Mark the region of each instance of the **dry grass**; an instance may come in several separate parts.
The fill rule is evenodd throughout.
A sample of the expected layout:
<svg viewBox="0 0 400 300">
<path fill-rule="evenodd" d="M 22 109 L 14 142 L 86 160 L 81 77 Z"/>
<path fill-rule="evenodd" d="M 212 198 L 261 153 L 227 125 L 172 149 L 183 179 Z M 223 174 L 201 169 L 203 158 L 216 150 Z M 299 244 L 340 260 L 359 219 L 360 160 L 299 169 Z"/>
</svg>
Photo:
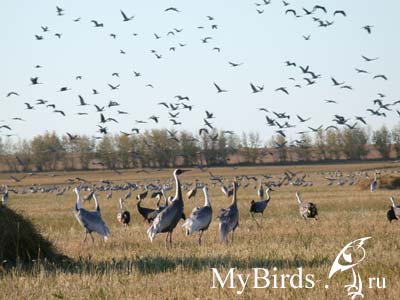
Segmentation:
<svg viewBox="0 0 400 300">
<path fill-rule="evenodd" d="M 384 189 L 391 190 L 400 189 L 400 175 L 388 174 L 385 175 L 377 177 L 378 188 L 380 189 Z M 365 179 L 361 181 L 358 184 L 361 190 L 366 190 L 370 189 L 370 185 L 372 181 L 372 179 Z"/>
<path fill-rule="evenodd" d="M 186 237 L 180 227 L 175 230 L 173 237 L 173 249 L 164 249 L 163 236 L 159 236 L 151 244 L 146 235 L 147 224 L 143 222 L 135 207 L 136 200 L 129 200 L 126 207 L 132 212 L 132 223 L 126 230 L 117 222 L 118 198 L 121 193 L 115 192 L 111 201 L 102 200 L 100 204 L 104 218 L 112 233 L 111 241 L 105 244 L 97 236 L 95 243 L 82 244 L 84 234 L 73 215 L 75 196 L 68 190 L 63 197 L 56 197 L 52 194 L 41 194 L 11 195 L 9 206 L 31 220 L 42 234 L 54 244 L 60 252 L 74 259 L 62 264 L 36 264 L 27 269 L 17 267 L 0 271 L 1 299 L 219 299 L 238 299 L 235 291 L 228 289 L 211 289 L 211 267 L 217 267 L 222 271 L 234 266 L 244 273 L 255 267 L 278 268 L 278 273 L 294 274 L 301 265 L 306 273 L 316 274 L 316 287 L 312 289 L 247 289 L 239 299 L 347 299 L 343 286 L 350 280 L 345 274 L 335 276 L 331 283 L 327 279 L 327 274 L 338 251 L 348 242 L 364 236 L 373 237 L 366 244 L 368 256 L 359 269 L 364 279 L 371 277 L 386 277 L 387 289 L 381 290 L 364 287 L 365 299 L 397 299 L 400 292 L 398 251 L 400 246 L 398 238 L 400 231 L 398 222 L 389 223 L 386 219 L 390 192 L 378 189 L 374 194 L 352 186 L 328 186 L 320 172 L 340 169 L 346 172 L 381 168 L 390 165 L 373 164 L 339 166 L 299 166 L 289 169 L 308 173 L 307 179 L 314 182 L 313 187 L 299 188 L 285 185 L 270 195 L 272 199 L 259 229 L 248 213 L 250 201 L 256 198 L 255 184 L 239 191 L 240 226 L 235 235 L 234 245 L 227 247 L 220 243 L 217 220 L 213 222 L 203 237 L 204 245 L 198 248 L 196 236 Z M 137 174 L 133 172 L 125 172 L 121 175 L 110 172 L 68 173 L 52 178 L 44 174 L 22 181 L 20 185 L 33 183 L 44 184 L 65 183 L 66 178 L 79 176 L 94 182 L 104 178 L 122 182 L 148 182 L 157 178 L 164 179 L 171 177 L 171 170 L 165 171 L 154 171 L 150 174 Z M 270 167 L 266 168 L 213 169 L 213 173 L 231 178 L 236 175 L 281 174 L 288 167 Z M 304 222 L 300 217 L 294 194 L 299 189 L 305 200 L 315 202 L 319 209 L 319 221 Z M 215 213 L 231 201 L 222 195 L 218 187 L 210 187 L 210 196 Z M 206 180 L 208 175 L 197 170 L 183 175 L 183 183 L 195 179 Z M 189 214 L 193 207 L 204 204 L 202 196 L 197 196 L 196 200 L 185 200 L 185 212 Z M 154 201 L 145 199 L 144 206 L 155 206 Z M 7 175 L 1 174 L 0 182 L 9 183 Z M 327 291 L 323 286 L 327 283 L 331 286 Z M 105 199 L 105 193 L 100 193 L 100 199 Z"/>
</svg>

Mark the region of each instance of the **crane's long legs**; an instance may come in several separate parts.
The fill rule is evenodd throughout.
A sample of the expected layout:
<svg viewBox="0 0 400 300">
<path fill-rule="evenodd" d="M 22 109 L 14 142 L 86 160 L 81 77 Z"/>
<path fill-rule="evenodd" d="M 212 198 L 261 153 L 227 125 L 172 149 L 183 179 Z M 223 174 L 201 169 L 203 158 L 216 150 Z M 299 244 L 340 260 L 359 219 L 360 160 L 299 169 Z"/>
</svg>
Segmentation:
<svg viewBox="0 0 400 300">
<path fill-rule="evenodd" d="M 165 248 L 169 249 L 168 248 L 168 237 L 170 233 L 168 231 L 166 236 L 165 243 Z"/>
<path fill-rule="evenodd" d="M 198 243 L 199 241 L 199 246 L 201 246 L 202 241 L 202 237 L 203 231 L 200 231 L 199 234 L 199 238 Z"/>
<path fill-rule="evenodd" d="M 256 218 L 254 217 L 254 213 L 251 213 L 252 218 L 256 223 L 258 227 L 261 227 Z"/>
</svg>

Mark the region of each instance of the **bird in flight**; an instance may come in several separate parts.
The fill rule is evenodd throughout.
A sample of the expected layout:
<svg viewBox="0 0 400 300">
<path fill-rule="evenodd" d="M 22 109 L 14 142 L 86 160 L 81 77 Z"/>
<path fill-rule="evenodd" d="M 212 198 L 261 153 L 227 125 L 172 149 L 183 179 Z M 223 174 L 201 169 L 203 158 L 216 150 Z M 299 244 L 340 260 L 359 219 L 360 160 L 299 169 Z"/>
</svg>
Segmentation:
<svg viewBox="0 0 400 300">
<path fill-rule="evenodd" d="M 339 86 L 344 84 L 346 82 L 339 82 L 336 80 L 334 79 L 336 78 L 331 77 L 331 79 L 333 83 L 334 86 Z"/>
<path fill-rule="evenodd" d="M 369 62 L 374 61 L 380 59 L 377 57 L 373 58 L 369 58 L 363 55 L 362 54 L 362 58 L 367 62 Z"/>
<path fill-rule="evenodd" d="M 32 85 L 42 84 L 43 83 L 39 83 L 39 81 L 38 83 L 39 77 L 32 77 L 30 78 L 31 84 Z"/>
<path fill-rule="evenodd" d="M 374 79 L 383 78 L 381 79 L 388 80 L 386 76 L 382 74 L 378 74 L 380 75 L 376 75 L 372 78 Z"/>
<path fill-rule="evenodd" d="M 256 86 L 252 83 L 250 83 L 250 86 L 252 90 L 252 93 L 256 93 L 261 92 L 264 88 L 263 86 L 259 87 Z"/>
<path fill-rule="evenodd" d="M 217 92 L 218 93 L 226 92 L 228 91 L 221 88 L 215 83 L 214 84 L 215 88 L 216 86 Z"/>
<path fill-rule="evenodd" d="M 127 16 L 121 9 L 120 12 L 123 18 L 123 22 L 127 22 L 133 19 L 134 17 L 135 16 L 127 17 Z"/>
<path fill-rule="evenodd" d="M 120 84 L 114 86 L 110 84 L 107 85 L 112 89 L 110 90 L 115 90 L 119 88 L 120 86 Z"/>
<path fill-rule="evenodd" d="M 35 107 L 31 106 L 32 105 L 26 102 L 23 104 L 25 104 L 27 108 L 25 109 L 33 110 L 34 108 Z"/>
<path fill-rule="evenodd" d="M 347 16 L 345 12 L 346 11 L 340 10 L 336 10 L 333 14 L 334 16 L 338 14 L 340 14 L 345 17 Z"/>
<path fill-rule="evenodd" d="M 338 103 L 334 100 L 330 100 L 328 99 L 323 101 L 327 102 L 326 103 L 336 104 Z"/>
<path fill-rule="evenodd" d="M 104 27 L 104 24 L 99 22 L 96 20 L 91 20 L 91 21 L 94 25 L 94 27 Z"/>
<path fill-rule="evenodd" d="M 180 12 L 180 10 L 179 10 L 175 7 L 169 7 L 164 10 L 166 12 L 172 11 L 176 12 Z"/>
<path fill-rule="evenodd" d="M 288 96 L 289 94 L 289 92 L 288 92 L 286 87 L 280 87 L 274 90 L 276 91 L 280 91 L 286 93 Z"/>
<path fill-rule="evenodd" d="M 229 62 L 231 61 L 227 62 L 233 67 L 237 67 L 242 65 L 244 63 L 239 63 Z"/>
<path fill-rule="evenodd" d="M 13 95 L 15 96 L 19 96 L 20 95 L 16 92 L 12 91 L 8 93 L 7 93 L 6 97 L 9 97 Z"/>
<path fill-rule="evenodd" d="M 375 26 L 371 25 L 366 25 L 362 27 L 362 29 L 366 30 L 368 34 L 371 34 L 372 30 L 372 28 Z"/>
<path fill-rule="evenodd" d="M 86 103 L 81 95 L 78 95 L 80 102 L 79 106 L 80 105 L 81 106 L 85 106 L 89 104 L 87 103 Z"/>
</svg>

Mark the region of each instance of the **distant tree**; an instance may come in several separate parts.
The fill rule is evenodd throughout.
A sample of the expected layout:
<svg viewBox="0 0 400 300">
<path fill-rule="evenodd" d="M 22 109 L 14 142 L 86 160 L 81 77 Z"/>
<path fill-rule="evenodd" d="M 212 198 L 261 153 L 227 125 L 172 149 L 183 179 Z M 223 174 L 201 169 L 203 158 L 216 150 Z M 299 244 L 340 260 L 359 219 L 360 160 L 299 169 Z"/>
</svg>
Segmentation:
<svg viewBox="0 0 400 300">
<path fill-rule="evenodd" d="M 30 142 L 24 139 L 25 140 L 20 141 L 16 144 L 15 151 L 15 155 L 18 165 L 20 165 L 23 172 L 26 172 L 30 170 L 30 166 L 32 162 L 32 154 Z"/>
<path fill-rule="evenodd" d="M 279 163 L 280 162 L 286 162 L 288 159 L 288 145 L 287 147 L 288 142 L 286 139 L 286 138 L 279 134 L 279 135 L 272 136 L 269 142 L 271 147 L 272 147 L 275 149 L 278 156 Z"/>
<path fill-rule="evenodd" d="M 31 143 L 32 161 L 38 171 L 51 170 L 55 170 L 57 166 L 57 162 L 63 158 L 65 154 L 62 143 L 61 139 L 53 131 L 52 133 L 46 132 L 45 134 L 36 136 L 33 139 Z"/>
<path fill-rule="evenodd" d="M 116 150 L 116 154 L 117 158 L 120 163 L 120 167 L 124 168 L 128 168 L 130 167 L 131 157 L 130 153 L 131 149 L 131 142 L 129 136 L 121 134 L 122 135 L 115 135 L 114 138 Z"/>
<path fill-rule="evenodd" d="M 180 146 L 180 153 L 183 159 L 183 165 L 186 166 L 190 166 L 194 164 L 197 164 L 198 161 L 197 156 L 199 149 L 197 145 L 197 139 L 195 139 L 191 133 L 185 131 L 181 131 L 179 136 Z"/>
<path fill-rule="evenodd" d="M 150 159 L 152 163 L 152 165 L 160 167 L 166 167 L 175 165 L 176 157 L 178 153 L 177 149 L 179 148 L 179 144 L 176 140 L 170 139 L 166 130 L 152 129 L 149 135 L 148 141 L 149 143 L 149 148 L 151 151 L 150 155 Z"/>
<path fill-rule="evenodd" d="M 398 158 L 400 157 L 400 124 L 399 124 L 395 126 L 394 127 L 392 130 L 392 135 L 391 133 L 393 145 L 396 152 L 397 159 Z"/>
<path fill-rule="evenodd" d="M 372 140 L 374 144 L 376 149 L 378 150 L 380 154 L 383 159 L 389 159 L 390 157 L 391 145 L 391 135 L 389 131 L 386 126 L 382 126 L 381 128 L 374 131 L 373 133 Z"/>
<path fill-rule="evenodd" d="M 217 145 L 218 139 L 217 135 L 218 133 L 216 129 L 214 129 L 208 134 L 207 134 L 203 132 L 201 136 L 200 137 L 200 144 L 199 142 L 200 147 L 201 159 L 205 160 L 206 165 L 216 165 L 221 163 L 218 159 L 218 150 L 217 152 L 218 147 Z"/>
<path fill-rule="evenodd" d="M 87 170 L 85 169 L 89 169 L 90 161 L 94 158 L 95 142 L 94 138 L 86 135 L 80 135 L 76 142 L 76 150 L 78 154 L 81 168 Z"/>
<path fill-rule="evenodd" d="M 114 144 L 113 139 L 110 135 L 104 135 L 100 142 L 99 143 L 96 148 L 96 156 L 106 167 L 110 169 L 114 169 L 116 167 L 117 163 L 117 157 L 116 148 Z"/>
<path fill-rule="evenodd" d="M 365 130 L 358 128 L 351 129 L 345 128 L 342 133 L 343 141 L 343 152 L 348 159 L 355 160 L 359 160 L 365 158 L 368 153 L 368 149 L 366 147 L 368 140 L 368 136 Z"/>
<path fill-rule="evenodd" d="M 298 155 L 299 160 L 307 161 L 310 160 L 311 154 L 312 141 L 311 137 L 307 134 L 306 133 L 302 133 L 300 136 L 300 138 L 299 142 L 296 146 L 296 148 Z"/>
<path fill-rule="evenodd" d="M 335 160 L 340 159 L 342 150 L 343 150 L 343 137 L 340 131 L 339 131 L 332 129 L 328 129 L 330 130 L 326 131 L 325 138 L 325 143 L 326 155 L 328 159 L 333 159 Z"/>
<path fill-rule="evenodd" d="M 323 130 L 321 129 L 320 129 L 315 133 L 314 142 L 316 155 L 318 158 L 318 160 L 325 160 L 326 158 L 326 137 Z"/>
<path fill-rule="evenodd" d="M 259 149 L 261 145 L 261 141 L 258 133 L 256 132 L 249 132 L 248 136 L 244 133 L 243 132 L 242 139 L 242 149 L 245 159 L 248 163 L 255 164 L 260 156 Z"/>
</svg>

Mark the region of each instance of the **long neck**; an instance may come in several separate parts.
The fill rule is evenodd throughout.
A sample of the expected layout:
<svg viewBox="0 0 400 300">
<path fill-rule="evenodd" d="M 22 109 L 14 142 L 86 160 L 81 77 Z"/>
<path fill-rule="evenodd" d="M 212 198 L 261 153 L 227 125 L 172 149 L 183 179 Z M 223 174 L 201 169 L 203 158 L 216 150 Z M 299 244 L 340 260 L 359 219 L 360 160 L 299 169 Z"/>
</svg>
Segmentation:
<svg viewBox="0 0 400 300">
<path fill-rule="evenodd" d="M 390 197 L 390 201 L 392 202 L 392 207 L 395 208 L 396 208 L 396 203 L 395 205 L 394 198 L 392 197 Z"/>
<path fill-rule="evenodd" d="M 210 200 L 209 198 L 207 189 L 203 189 L 205 200 L 204 206 L 211 206 Z"/>
<path fill-rule="evenodd" d="M 76 191 L 77 198 L 76 205 L 76 209 L 77 211 L 81 209 L 81 199 L 79 191 L 76 190 L 75 193 Z"/>
<path fill-rule="evenodd" d="M 298 203 L 298 204 L 302 204 L 301 196 L 297 193 L 296 194 L 297 199 Z"/>
<path fill-rule="evenodd" d="M 179 179 L 177 175 L 175 174 L 174 174 L 176 186 L 176 192 L 175 196 L 174 201 L 179 201 L 183 203 L 182 196 L 181 187 Z"/>
<path fill-rule="evenodd" d="M 266 201 L 269 201 L 270 199 L 270 191 L 271 190 L 267 189 L 266 194 L 267 194 L 267 198 Z"/>
<path fill-rule="evenodd" d="M 98 211 L 100 211 L 100 208 L 99 203 L 95 192 L 93 195 L 95 202 L 95 209 Z"/>
<path fill-rule="evenodd" d="M 122 198 L 120 198 L 119 201 L 120 205 L 120 209 L 121 211 L 124 210 Z"/>
<path fill-rule="evenodd" d="M 233 195 L 231 204 L 234 205 L 238 204 L 237 203 L 237 184 L 235 181 L 233 184 Z"/>
</svg>

